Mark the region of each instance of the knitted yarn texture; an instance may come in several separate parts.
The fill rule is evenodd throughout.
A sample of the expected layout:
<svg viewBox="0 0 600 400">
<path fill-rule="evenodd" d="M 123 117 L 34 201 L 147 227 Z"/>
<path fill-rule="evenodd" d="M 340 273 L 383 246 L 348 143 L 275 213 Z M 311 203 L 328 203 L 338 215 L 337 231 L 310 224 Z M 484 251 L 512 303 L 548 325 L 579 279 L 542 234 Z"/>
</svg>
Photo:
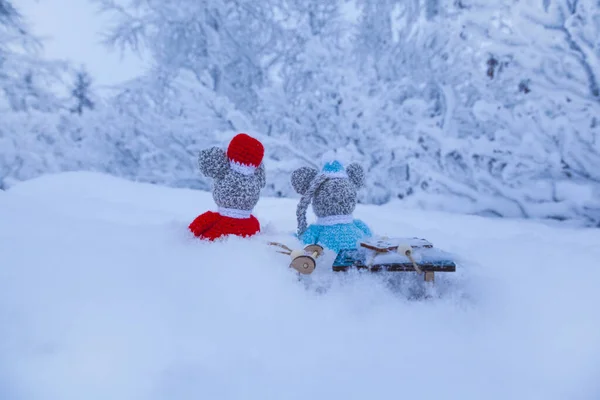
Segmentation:
<svg viewBox="0 0 600 400">
<path fill-rule="evenodd" d="M 260 231 L 260 225 L 258 220 L 252 215 L 248 218 L 241 219 L 224 216 L 217 212 L 208 211 L 197 217 L 190 225 L 190 230 L 198 237 L 212 241 L 227 235 L 234 235 L 243 237 L 252 236 Z"/>
<path fill-rule="evenodd" d="M 357 241 L 363 238 L 372 236 L 372 232 L 365 223 L 352 217 L 357 201 L 357 189 L 364 185 L 364 172 L 360 165 L 352 163 L 346 169 L 338 160 L 326 164 L 320 173 L 314 168 L 302 167 L 292 172 L 291 183 L 295 191 L 302 196 L 297 208 L 298 229 L 297 234 L 304 244 L 319 244 L 332 250 L 338 252 L 343 249 L 356 249 Z M 318 218 L 317 223 L 307 226 L 306 214 L 308 206 L 312 202 L 312 209 Z"/>
<path fill-rule="evenodd" d="M 357 249 L 357 241 L 366 237 L 371 237 L 372 233 L 368 226 L 363 221 L 356 219 L 349 223 L 343 223 L 331 225 L 320 225 L 318 222 L 310 225 L 300 238 L 304 244 L 319 244 L 337 253 L 343 250 Z"/>
<path fill-rule="evenodd" d="M 251 175 L 260 164 L 264 155 L 264 146 L 258 141 L 245 134 L 237 134 L 232 140 L 227 150 L 227 156 L 230 161 L 230 165 L 236 171 L 245 175 Z"/>
<path fill-rule="evenodd" d="M 201 151 L 198 160 L 199 168 L 202 174 L 213 179 L 213 199 L 219 208 L 218 212 L 208 211 L 196 218 L 189 226 L 194 235 L 203 239 L 214 240 L 226 235 L 235 235 L 245 237 L 254 235 L 260 231 L 260 223 L 252 214 L 253 209 L 259 201 L 261 189 L 266 186 L 266 177 L 264 165 L 262 161 L 264 154 L 264 147 L 259 141 L 243 133 L 235 136 L 230 143 L 226 151 L 215 146 Z"/>
</svg>

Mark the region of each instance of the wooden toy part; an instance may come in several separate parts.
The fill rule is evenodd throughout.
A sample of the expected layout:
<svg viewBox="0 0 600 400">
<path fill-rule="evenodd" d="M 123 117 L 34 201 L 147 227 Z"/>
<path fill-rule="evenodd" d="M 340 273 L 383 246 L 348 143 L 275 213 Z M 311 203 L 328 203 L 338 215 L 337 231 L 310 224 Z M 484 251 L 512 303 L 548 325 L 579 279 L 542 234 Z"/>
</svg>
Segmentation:
<svg viewBox="0 0 600 400">
<path fill-rule="evenodd" d="M 283 249 L 285 251 L 278 251 L 278 253 L 289 255 L 291 255 L 291 253 L 295 250 L 293 250 L 287 246 L 281 243 L 275 242 L 268 242 L 268 245 L 278 247 Z"/>
<path fill-rule="evenodd" d="M 305 251 L 303 250 L 299 250 L 297 249 L 290 252 L 292 253 L 288 254 L 290 255 L 292 259 L 298 258 L 298 257 L 306 255 Z"/>
<path fill-rule="evenodd" d="M 302 274 L 306 274 L 307 275 L 312 273 L 316 269 L 316 264 L 315 260 L 311 257 L 302 255 L 292 260 L 290 267 L 295 269 L 297 271 Z"/>
<path fill-rule="evenodd" d="M 412 256 L 412 247 L 408 245 L 399 245 L 396 250 L 398 253 L 403 255 L 408 256 L 406 257 Z"/>
<path fill-rule="evenodd" d="M 412 248 L 410 245 L 399 245 L 397 249 L 397 252 L 409 258 L 418 274 L 422 274 L 423 272 L 415 261 L 412 255 L 413 255 Z"/>
<path fill-rule="evenodd" d="M 324 252 L 324 248 L 321 246 L 316 244 L 312 244 L 305 247 L 304 249 L 307 253 L 310 256 L 314 259 L 315 259 L 321 256 Z"/>
</svg>

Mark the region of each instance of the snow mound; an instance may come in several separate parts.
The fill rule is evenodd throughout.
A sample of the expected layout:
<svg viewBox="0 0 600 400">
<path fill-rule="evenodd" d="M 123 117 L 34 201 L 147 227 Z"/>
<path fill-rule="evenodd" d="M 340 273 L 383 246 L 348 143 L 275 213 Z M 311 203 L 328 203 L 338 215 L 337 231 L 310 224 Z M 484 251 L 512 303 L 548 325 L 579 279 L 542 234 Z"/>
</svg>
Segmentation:
<svg viewBox="0 0 600 400">
<path fill-rule="evenodd" d="M 288 259 L 265 244 L 274 239 L 294 246 L 295 200 L 263 198 L 255 212 L 265 231 L 252 239 L 234 238 L 211 244 L 192 239 L 185 228 L 196 215 L 214 207 L 210 193 L 160 187 L 89 173 L 50 175 L 18 184 L 0 196 L 0 394 L 1 398 L 59 400 L 80 399 L 349 399 L 414 398 L 505 399 L 509 398 L 592 399 L 600 394 L 596 379 L 600 370 L 600 322 L 597 317 L 600 247 L 600 231 L 558 228 L 532 222 L 490 219 L 401 209 L 398 205 L 360 206 L 355 214 L 380 234 L 425 237 L 442 249 L 461 255 L 460 271 L 440 277 L 440 286 L 448 288 L 442 296 L 416 301 L 405 294 L 413 275 L 404 273 L 399 290 L 394 290 L 382 280 L 369 275 L 335 275 L 324 292 L 308 287 L 287 267 Z"/>
</svg>

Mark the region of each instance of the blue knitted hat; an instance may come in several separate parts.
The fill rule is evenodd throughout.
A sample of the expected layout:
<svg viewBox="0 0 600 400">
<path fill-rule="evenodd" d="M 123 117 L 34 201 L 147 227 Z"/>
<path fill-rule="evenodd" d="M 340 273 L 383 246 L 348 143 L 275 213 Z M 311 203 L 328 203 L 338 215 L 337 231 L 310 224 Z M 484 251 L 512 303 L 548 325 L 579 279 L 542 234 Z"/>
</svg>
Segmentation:
<svg viewBox="0 0 600 400">
<path fill-rule="evenodd" d="M 348 178 L 345 168 L 341 162 L 337 160 L 326 162 L 321 171 L 322 174 L 330 178 Z"/>
</svg>

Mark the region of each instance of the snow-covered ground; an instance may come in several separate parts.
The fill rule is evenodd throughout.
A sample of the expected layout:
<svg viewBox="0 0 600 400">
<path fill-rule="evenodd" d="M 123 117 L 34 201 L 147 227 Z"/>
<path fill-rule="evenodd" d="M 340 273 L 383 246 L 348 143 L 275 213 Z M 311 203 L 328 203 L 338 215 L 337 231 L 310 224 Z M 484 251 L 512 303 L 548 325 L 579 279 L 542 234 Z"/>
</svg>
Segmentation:
<svg viewBox="0 0 600 400">
<path fill-rule="evenodd" d="M 262 198 L 254 214 L 263 222 L 264 233 L 251 239 L 232 238 L 220 243 L 202 243 L 189 236 L 185 227 L 198 214 L 214 207 L 209 193 L 159 187 L 88 173 L 66 173 L 24 182 L 0 194 L 0 395 L 2 399 L 86 400 L 179 399 L 520 399 L 600 399 L 600 231 L 548 226 L 530 221 L 502 220 L 410 210 L 397 203 L 379 207 L 362 205 L 355 213 L 381 235 L 425 237 L 441 248 L 460 256 L 459 271 L 438 277 L 440 296 L 420 301 L 407 296 L 420 279 L 406 272 L 395 290 L 371 274 L 326 276 L 330 287 L 324 293 L 305 286 L 287 266 L 289 260 L 265 244 L 272 239 L 296 245 L 291 235 L 295 228 L 295 200 Z"/>
</svg>

